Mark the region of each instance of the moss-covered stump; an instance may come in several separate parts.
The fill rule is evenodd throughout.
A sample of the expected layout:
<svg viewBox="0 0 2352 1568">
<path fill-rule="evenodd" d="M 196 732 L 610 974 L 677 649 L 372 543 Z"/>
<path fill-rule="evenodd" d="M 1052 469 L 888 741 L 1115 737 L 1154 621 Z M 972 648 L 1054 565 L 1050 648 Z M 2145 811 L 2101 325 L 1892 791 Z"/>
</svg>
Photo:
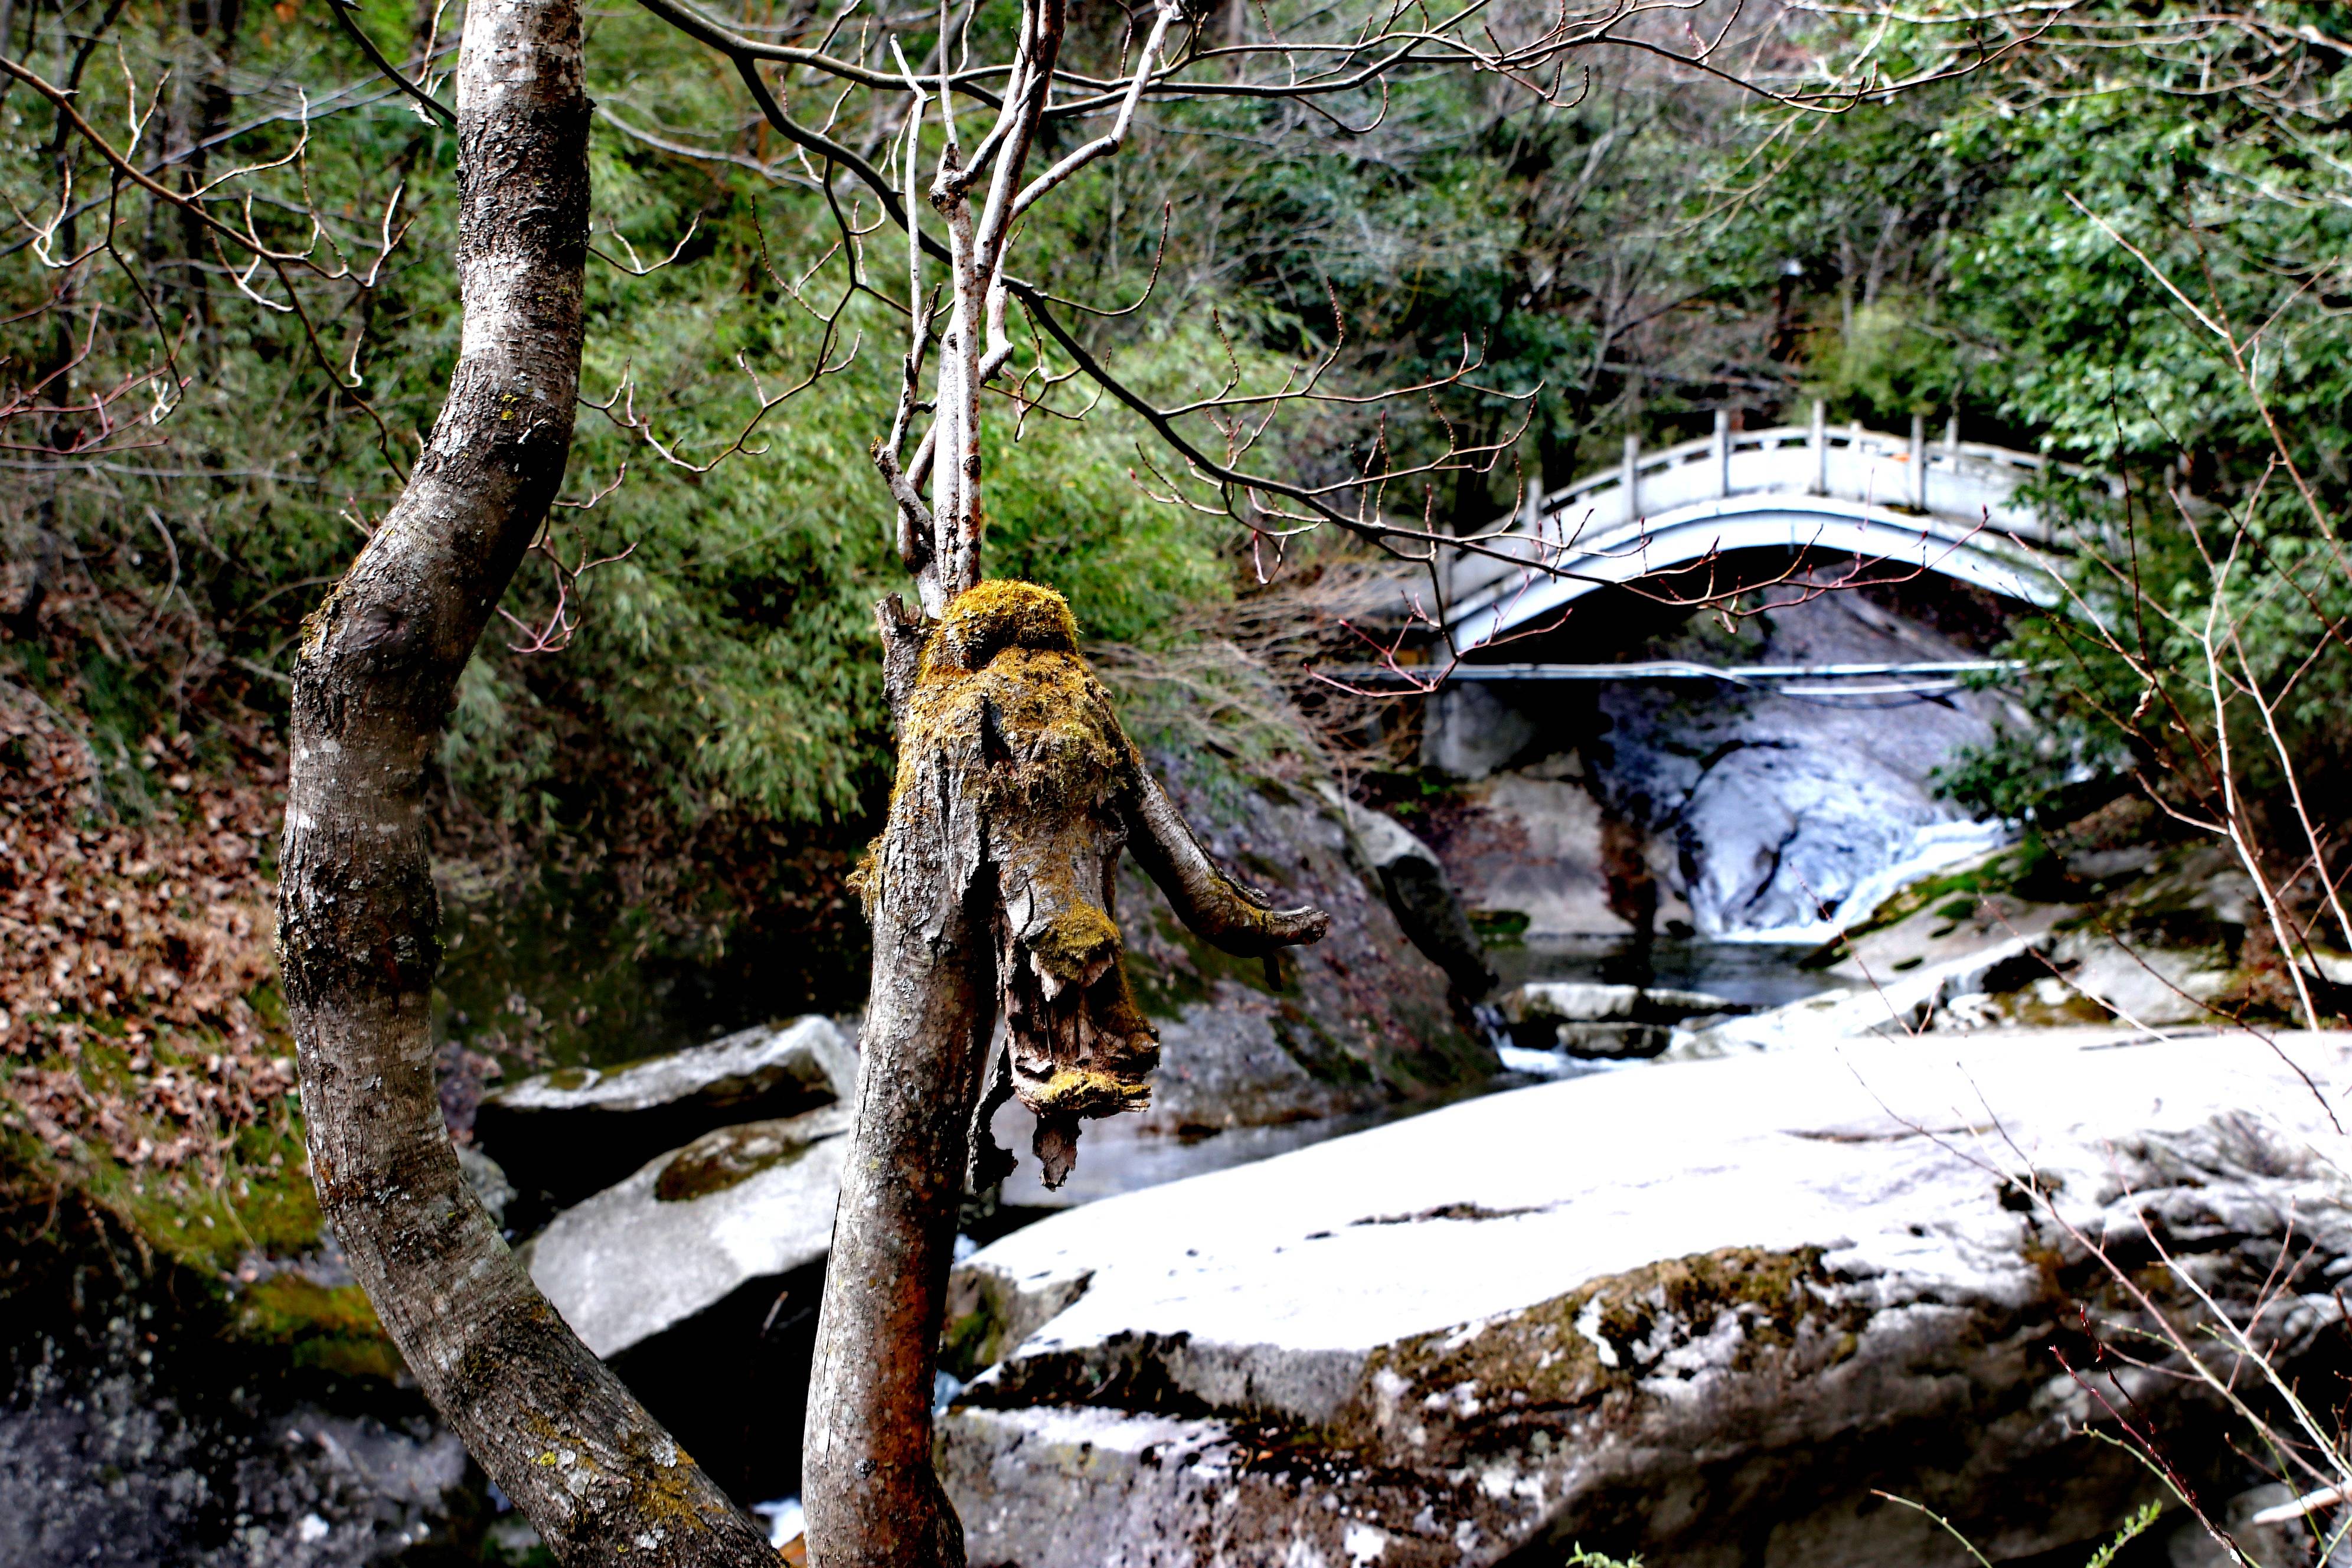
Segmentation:
<svg viewBox="0 0 2352 1568">
<path fill-rule="evenodd" d="M 1237 1568 L 1300 1563 L 1560 1564 L 1583 1547 L 1691 1568 L 1959 1568 L 1967 1554 L 1931 1518 L 1876 1495 L 1892 1492 L 1946 1515 L 1996 1562 L 2096 1543 L 2145 1501 L 2171 1502 L 2115 1429 L 2110 1406 L 2161 1437 L 2166 1463 L 2217 1506 L 2264 1480 L 2242 1458 L 2263 1450 L 2189 1380 L 2130 1367 L 2114 1350 L 2171 1369 L 2138 1293 L 2193 1335 L 2201 1312 L 2189 1283 L 2257 1333 L 2284 1373 L 2333 1390 L 2352 1355 L 2332 1280 L 2352 1266 L 2352 1149 L 2296 1070 L 2336 1085 L 2352 1070 L 2352 1044 L 2336 1035 L 2251 1038 L 2148 1042 L 2085 1034 L 1973 1042 L 1931 1055 L 1906 1042 L 1643 1068 L 1488 1097 L 1272 1160 L 1097 1203 L 1013 1233 L 959 1268 L 947 1335 L 971 1383 L 942 1420 L 942 1475 L 968 1529 L 972 1561 L 1047 1568 Z M 2112 1270 L 2084 1247 L 2105 1236 Z"/>
</svg>

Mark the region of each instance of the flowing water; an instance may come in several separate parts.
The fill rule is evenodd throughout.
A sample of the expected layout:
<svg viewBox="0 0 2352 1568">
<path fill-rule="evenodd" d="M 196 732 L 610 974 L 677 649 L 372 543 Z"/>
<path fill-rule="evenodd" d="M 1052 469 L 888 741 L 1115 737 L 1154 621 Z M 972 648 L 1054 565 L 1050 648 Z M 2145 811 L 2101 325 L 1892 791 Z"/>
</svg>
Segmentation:
<svg viewBox="0 0 2352 1568">
<path fill-rule="evenodd" d="M 1507 989 L 1528 982 L 1569 981 L 1674 988 L 1706 993 L 1748 1007 L 1769 1009 L 1828 988 L 1817 972 L 1800 967 L 1819 942 L 1779 942 L 1767 940 L 1713 941 L 1660 938 L 1644 946 L 1620 938 L 1538 938 L 1515 946 L 1490 948 L 1487 958 Z"/>
<path fill-rule="evenodd" d="M 996 1137 L 1021 1163 L 1003 1187 L 1003 1229 L 1022 1218 L 1264 1159 L 1488 1093 L 1506 1092 L 1558 1078 L 1609 1070 L 1639 1070 L 1642 1063 L 1589 1061 L 1504 1047 L 1504 1069 L 1486 1081 L 1444 1095 L 1346 1115 L 1186 1136 L 1143 1131 L 1135 1120 L 1120 1118 L 1086 1124 L 1076 1167 L 1063 1188 L 1049 1192 L 1039 1181 L 1035 1161 L 1027 1155 L 1034 1122 L 1017 1103 L 1008 1104 L 994 1120 Z M 1643 948 L 1621 939 L 1548 940 L 1489 950 L 1488 958 L 1506 989 L 1532 981 L 1570 981 L 1658 986 L 1707 993 L 1748 1008 L 1769 1009 L 1826 988 L 1818 973 L 1800 966 L 1812 944 L 1659 939 Z"/>
</svg>

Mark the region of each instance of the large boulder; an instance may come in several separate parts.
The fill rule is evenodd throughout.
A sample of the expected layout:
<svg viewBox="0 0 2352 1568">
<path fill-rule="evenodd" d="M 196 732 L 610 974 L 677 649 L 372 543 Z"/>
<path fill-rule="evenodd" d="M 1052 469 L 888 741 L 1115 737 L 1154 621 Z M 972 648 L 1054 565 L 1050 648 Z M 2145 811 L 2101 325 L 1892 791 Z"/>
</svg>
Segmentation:
<svg viewBox="0 0 2352 1568">
<path fill-rule="evenodd" d="M 473 1134 L 520 1194 L 556 1206 L 572 1204 L 619 1181 L 646 1162 L 711 1130 L 734 1123 L 793 1116 L 853 1094 L 856 1076 L 855 1050 L 829 1020 L 813 1016 L 740 1031 L 702 1046 L 605 1068 L 572 1068 L 536 1075 L 486 1097 L 476 1114 Z"/>
<path fill-rule="evenodd" d="M 1422 760 L 1423 766 L 1441 774 L 1466 780 L 1479 780 L 1506 766 L 1540 736 L 1539 727 L 1519 710 L 1501 700 L 1484 683 L 1464 682 L 1445 687 L 1432 699 L 1423 724 Z"/>
<path fill-rule="evenodd" d="M 1363 858 L 1346 808 L 1279 781 L 1212 773 L 1194 760 L 1154 758 L 1171 796 L 1213 855 L 1281 903 L 1317 903 L 1333 914 L 1331 932 L 1319 942 L 1262 960 L 1233 958 L 1194 937 L 1131 860 L 1122 868 L 1118 913 L 1137 997 L 1160 1031 L 1163 1058 L 1143 1130 L 1179 1132 L 1273 1125 L 1361 1110 L 1479 1083 L 1497 1069 L 1492 1047 L 1465 1029 L 1444 969 L 1418 949 L 1392 910 L 1380 868 Z"/>
<path fill-rule="evenodd" d="M 1928 699 L 1897 696 L 1839 695 L 1791 688 L 1747 691 L 1713 685 L 1629 681 L 1604 686 L 1598 698 L 1603 731 L 1589 748 L 1596 789 L 1615 816 L 1643 823 L 1675 847 L 1679 888 L 1703 935 L 1783 934 L 1790 941 L 1820 941 L 1832 931 L 1832 910 L 1851 922 L 1905 881 L 1985 849 L 2005 837 L 1999 824 L 1977 824 L 1937 794 L 1936 770 L 1950 765 L 1958 748 L 1990 742 L 2002 704 L 1993 694 L 1955 690 Z M 1731 637 L 1696 622 L 1648 652 L 1720 664 L 1817 665 L 1968 659 L 1971 651 L 1848 592 L 1830 592 L 1751 618 Z"/>
<path fill-rule="evenodd" d="M 2254 897 L 2233 865 L 2205 845 L 2137 846 L 2121 875 L 2116 854 L 2063 855 L 2031 842 L 1963 864 L 1899 891 L 1867 921 L 1808 959 L 1829 988 L 1769 1012 L 1712 1025 L 1696 1019 L 1676 1035 L 1669 1055 L 1684 1058 L 1800 1046 L 1829 1037 L 2116 1022 L 2140 1027 L 2215 1025 L 2252 1005 L 2275 1016 L 2295 1005 L 2284 973 L 2248 963 L 2246 923 Z M 2090 875 L 2084 862 L 2105 866 Z"/>
<path fill-rule="evenodd" d="M 1392 816 L 1351 800 L 1328 782 L 1316 793 L 1341 816 L 1355 860 L 1377 877 L 1392 916 L 1413 946 L 1443 969 L 1458 994 L 1472 1001 L 1486 996 L 1497 982 L 1466 912 L 1435 850 Z"/>
<path fill-rule="evenodd" d="M 1540 776 L 1533 772 L 1508 772 L 1462 787 L 1440 809 L 1432 833 L 1465 904 L 1475 911 L 1531 939 L 1633 936 L 1645 916 L 1655 928 L 1688 915 L 1671 892 L 1660 900 L 1660 879 L 1641 858 L 1646 844 L 1625 842 L 1624 824 L 1612 825 L 1579 771 L 1555 767 L 1545 773 L 1570 773 L 1574 776 Z M 1553 744 L 1569 744 L 1570 736 L 1554 735 Z"/>
<path fill-rule="evenodd" d="M 1427 705 L 1425 764 L 1466 781 L 1434 806 L 1429 835 L 1469 907 L 1522 926 L 1530 940 L 1702 935 L 1821 942 L 1834 929 L 1825 910 L 1850 923 L 1905 881 L 1988 848 L 2007 837 L 2000 824 L 1976 824 L 1938 795 L 1937 770 L 1952 764 L 1958 748 L 1990 741 L 1996 719 L 2030 732 L 2032 719 L 1990 692 L 1903 690 L 1901 679 L 1743 688 L 1721 682 L 1632 679 L 1604 682 L 1468 685 L 1450 689 Z M 1799 601 L 1740 619 L 1729 632 L 1701 616 L 1626 650 L 1635 658 L 1720 666 L 1889 663 L 1972 658 L 1973 650 L 1851 592 L 1790 595 Z"/>
<path fill-rule="evenodd" d="M 1964 1563 L 1936 1521 L 1878 1492 L 1932 1508 L 1997 1561 L 2095 1540 L 2161 1489 L 2129 1451 L 2084 1434 L 2111 1403 L 2160 1433 L 2183 1479 L 2225 1497 L 2249 1479 L 2193 1382 L 2098 1361 L 2085 1321 L 2110 1338 L 2140 1318 L 2124 1282 L 2193 1326 L 2189 1281 L 2242 1322 L 2266 1300 L 2260 1332 L 2291 1377 L 2344 1349 L 2333 1280 L 2352 1268 L 2352 1146 L 2303 1075 L 2336 1093 L 2352 1067 L 2352 1042 L 2332 1035 L 2155 1041 L 2109 1030 L 1920 1044 L 1873 1039 L 1765 1057 L 1634 1068 L 1481 1099 L 1295 1153 L 1066 1212 L 983 1248 L 957 1273 L 948 1340 L 982 1372 L 941 1420 L 942 1476 L 965 1523 L 971 1562 L 1049 1568 L 1561 1563 L 1572 1543 L 1696 1568 Z M 2085 1250 L 2102 1237 L 2116 1273 Z"/>
<path fill-rule="evenodd" d="M 793 1118 L 753 1122 L 718 1130 L 648 1163 L 621 1183 L 563 1212 L 525 1247 L 524 1259 L 533 1280 L 593 1352 L 609 1358 L 702 1313 L 754 1282 L 775 1279 L 823 1259 L 828 1252 L 847 1140 L 848 1110 L 836 1104 Z"/>
</svg>

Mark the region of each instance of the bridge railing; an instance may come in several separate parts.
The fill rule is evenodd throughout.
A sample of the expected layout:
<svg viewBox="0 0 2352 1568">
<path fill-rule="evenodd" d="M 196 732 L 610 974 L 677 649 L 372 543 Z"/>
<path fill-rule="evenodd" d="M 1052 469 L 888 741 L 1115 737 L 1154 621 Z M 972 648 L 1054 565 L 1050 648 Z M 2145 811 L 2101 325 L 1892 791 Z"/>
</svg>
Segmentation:
<svg viewBox="0 0 2352 1568">
<path fill-rule="evenodd" d="M 1648 452 L 1629 436 L 1622 461 L 1540 497 L 1535 495 L 1505 531 L 1486 543 L 1509 560 L 1475 554 L 1457 555 L 1450 572 L 1451 595 L 1459 605 L 1531 567 L 1572 570 L 1578 562 L 1636 548 L 1647 525 L 1706 516 L 1709 507 L 1727 518 L 1767 509 L 1759 503 L 1773 496 L 1832 498 L 1878 510 L 1932 521 L 1940 534 L 1958 529 L 2047 543 L 2051 535 L 2039 518 L 2014 499 L 2021 484 L 2050 467 L 2043 456 L 1960 440 L 1948 426 L 1942 441 L 1930 442 L 1918 420 L 1908 437 L 1854 426 L 1831 426 L 1817 403 L 1812 424 L 1734 433 L 1721 414 L 1714 435 Z"/>
</svg>

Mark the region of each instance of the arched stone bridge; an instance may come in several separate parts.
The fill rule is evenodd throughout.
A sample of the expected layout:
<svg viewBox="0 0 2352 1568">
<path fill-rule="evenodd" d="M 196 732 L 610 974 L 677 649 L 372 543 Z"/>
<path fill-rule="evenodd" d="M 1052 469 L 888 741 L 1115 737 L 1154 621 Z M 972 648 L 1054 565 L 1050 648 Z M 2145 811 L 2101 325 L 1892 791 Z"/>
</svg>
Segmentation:
<svg viewBox="0 0 2352 1568">
<path fill-rule="evenodd" d="M 1487 542 L 1510 560 L 1458 551 L 1448 564 L 1447 620 L 1455 647 L 1467 651 L 1518 628 L 1542 625 L 1573 601 L 1600 588 L 1694 568 L 1732 552 L 1767 549 L 1853 557 L 1939 573 L 2009 598 L 2048 604 L 2057 588 L 2033 552 L 2053 542 L 2046 526 L 2016 493 L 2049 462 L 2042 456 L 1956 439 L 1930 442 L 1918 420 L 1908 437 L 1861 428 L 1829 426 L 1818 404 L 1811 426 L 1733 433 L 1721 414 L 1713 436 L 1646 454 L 1628 437 L 1622 462 L 1531 502 L 1506 531 Z"/>
</svg>

